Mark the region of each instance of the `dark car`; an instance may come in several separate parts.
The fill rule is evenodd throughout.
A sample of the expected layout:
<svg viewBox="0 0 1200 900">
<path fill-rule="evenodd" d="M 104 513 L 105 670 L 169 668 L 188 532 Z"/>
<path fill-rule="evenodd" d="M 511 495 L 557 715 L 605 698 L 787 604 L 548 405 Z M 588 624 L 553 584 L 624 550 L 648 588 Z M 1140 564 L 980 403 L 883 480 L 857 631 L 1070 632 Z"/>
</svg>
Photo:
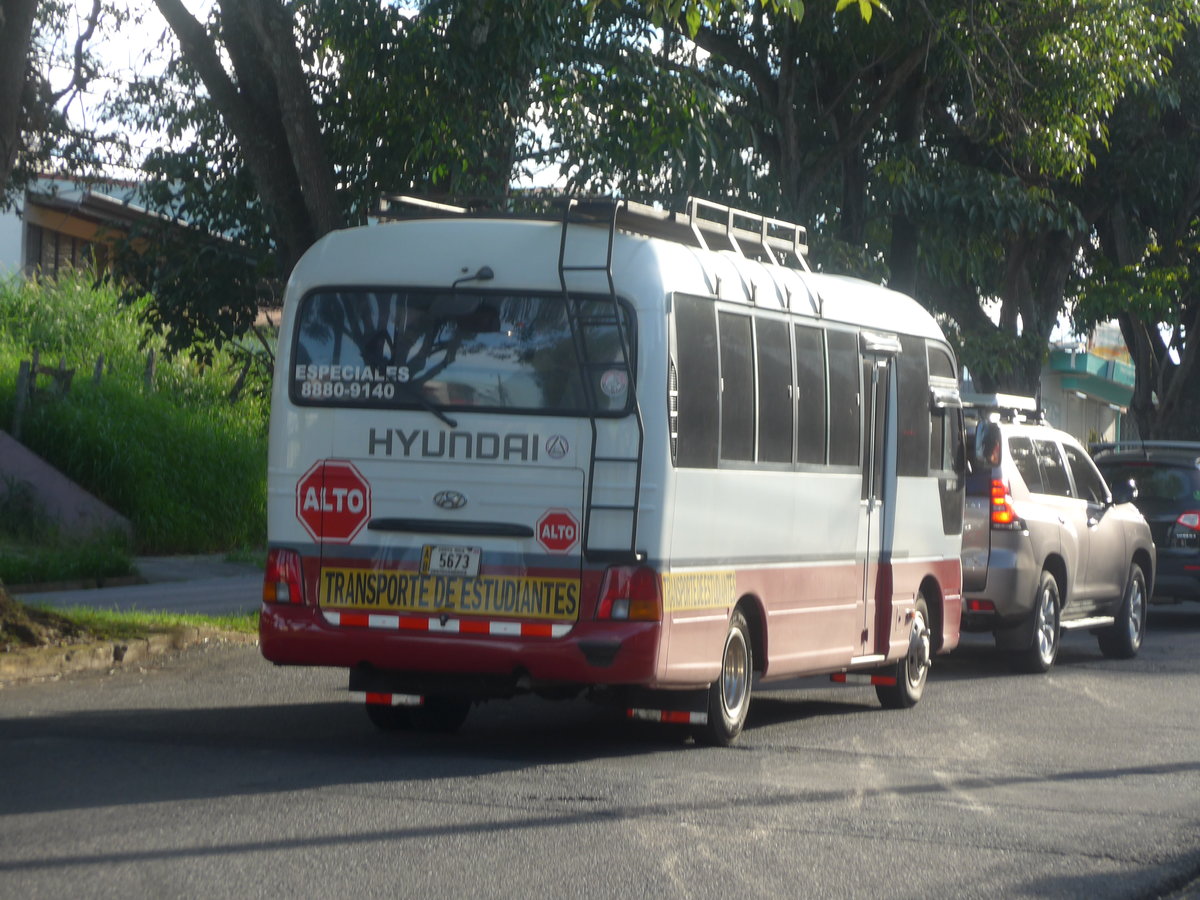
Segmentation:
<svg viewBox="0 0 1200 900">
<path fill-rule="evenodd" d="M 1155 550 L 1148 524 L 1130 500 L 1134 491 L 1128 483 L 1108 485 L 1077 440 L 1041 420 L 1034 400 L 1003 395 L 964 397 L 964 408 L 973 437 L 974 457 L 967 483 L 962 555 L 964 596 L 962 630 L 993 633 L 998 648 L 1008 652 L 1017 670 L 1046 673 L 1056 660 L 1062 630 L 1081 629 L 1095 633 L 1104 656 L 1127 659 L 1138 653 L 1144 633 L 1146 605 L 1155 580 Z"/>
<path fill-rule="evenodd" d="M 1095 462 L 1111 485 L 1132 480 L 1139 492 L 1134 502 L 1148 522 L 1156 545 L 1158 570 L 1153 597 L 1156 602 L 1190 600 L 1200 600 L 1200 442 L 1133 441 L 1093 446 Z"/>
</svg>

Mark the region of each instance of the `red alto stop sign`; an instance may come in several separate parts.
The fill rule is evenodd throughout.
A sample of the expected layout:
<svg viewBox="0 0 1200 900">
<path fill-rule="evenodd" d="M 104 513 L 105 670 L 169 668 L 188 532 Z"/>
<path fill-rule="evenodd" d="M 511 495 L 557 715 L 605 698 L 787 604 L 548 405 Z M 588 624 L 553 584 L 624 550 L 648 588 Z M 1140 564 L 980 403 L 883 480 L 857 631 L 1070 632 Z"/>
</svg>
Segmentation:
<svg viewBox="0 0 1200 900">
<path fill-rule="evenodd" d="M 543 514 L 536 523 L 536 538 L 550 552 L 566 552 L 574 546 L 579 538 L 579 523 L 569 511 L 561 509 L 552 509 Z"/>
<path fill-rule="evenodd" d="M 296 515 L 300 522 L 314 539 L 334 543 L 350 543 L 371 517 L 371 494 L 369 484 L 353 464 L 346 460 L 331 459 L 317 461 L 297 482 L 296 495 Z"/>
</svg>

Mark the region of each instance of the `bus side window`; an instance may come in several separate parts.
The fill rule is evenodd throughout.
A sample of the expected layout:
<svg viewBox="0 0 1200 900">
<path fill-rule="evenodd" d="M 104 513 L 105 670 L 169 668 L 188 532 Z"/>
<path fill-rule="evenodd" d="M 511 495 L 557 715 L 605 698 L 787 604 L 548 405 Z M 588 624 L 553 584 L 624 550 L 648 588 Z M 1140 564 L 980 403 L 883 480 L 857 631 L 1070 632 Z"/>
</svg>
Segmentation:
<svg viewBox="0 0 1200 900">
<path fill-rule="evenodd" d="M 712 300 L 680 295 L 674 297 L 678 392 L 678 433 L 676 465 L 682 468 L 716 468 L 718 456 L 718 437 L 720 390 L 716 313 Z"/>
<path fill-rule="evenodd" d="M 824 336 L 821 329 L 797 325 L 794 329 L 796 362 L 797 416 L 796 421 L 797 463 L 824 464 L 826 460 L 826 360 Z"/>
<path fill-rule="evenodd" d="M 965 447 L 963 438 L 962 411 L 957 407 L 941 407 L 933 410 L 929 454 L 929 474 L 950 473 L 961 475 L 965 473 Z"/>
<path fill-rule="evenodd" d="M 751 318 L 745 315 L 720 312 L 718 317 L 721 387 L 721 426 L 720 459 L 751 462 L 754 458 L 755 422 L 755 392 Z"/>
<path fill-rule="evenodd" d="M 759 316 L 755 321 L 758 374 L 758 458 L 760 462 L 792 463 L 793 414 L 792 365 L 790 330 L 787 321 Z"/>
<path fill-rule="evenodd" d="M 897 473 L 901 476 L 925 476 L 928 472 L 926 455 L 931 429 L 931 418 L 929 396 L 929 384 L 924 339 L 900 336 L 901 352 L 897 357 L 898 381 Z"/>
<path fill-rule="evenodd" d="M 829 464 L 834 465 L 860 467 L 860 437 L 861 425 L 860 364 L 857 333 L 831 330 L 827 332 L 828 348 L 829 396 Z"/>
<path fill-rule="evenodd" d="M 929 343 L 928 348 L 929 371 L 931 375 L 954 379 L 957 378 L 953 361 L 948 351 L 940 345 Z"/>
</svg>

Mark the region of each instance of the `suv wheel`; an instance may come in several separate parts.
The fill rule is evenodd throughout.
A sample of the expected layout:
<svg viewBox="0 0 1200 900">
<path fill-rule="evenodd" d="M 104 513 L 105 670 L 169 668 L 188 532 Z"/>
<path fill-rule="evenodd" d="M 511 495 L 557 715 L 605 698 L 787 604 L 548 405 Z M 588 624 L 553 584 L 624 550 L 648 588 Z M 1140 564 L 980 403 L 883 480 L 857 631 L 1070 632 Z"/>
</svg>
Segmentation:
<svg viewBox="0 0 1200 900">
<path fill-rule="evenodd" d="M 1135 563 L 1131 565 L 1122 605 L 1114 625 L 1099 632 L 1098 637 L 1100 650 L 1106 657 L 1125 659 L 1134 657 L 1139 651 L 1144 634 L 1147 606 L 1147 595 L 1145 577 L 1140 566 Z"/>
<path fill-rule="evenodd" d="M 1060 637 L 1061 598 L 1057 581 L 1049 571 L 1043 570 L 1035 596 L 1033 615 L 1034 630 L 1031 645 L 1016 654 L 1013 659 L 1014 667 L 1019 671 L 1035 673 L 1045 673 L 1053 666 L 1059 649 Z"/>
</svg>

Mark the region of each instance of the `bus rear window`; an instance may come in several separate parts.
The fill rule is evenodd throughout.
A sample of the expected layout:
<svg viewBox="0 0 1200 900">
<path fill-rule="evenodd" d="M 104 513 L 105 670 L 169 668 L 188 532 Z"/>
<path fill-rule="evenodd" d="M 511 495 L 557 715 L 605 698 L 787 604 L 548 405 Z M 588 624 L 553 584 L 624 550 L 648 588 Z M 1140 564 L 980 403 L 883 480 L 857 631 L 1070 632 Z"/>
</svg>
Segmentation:
<svg viewBox="0 0 1200 900">
<path fill-rule="evenodd" d="M 625 413 L 631 404 L 628 382 L 634 364 L 624 365 L 611 299 L 573 298 L 576 322 L 573 332 L 564 297 L 521 294 L 349 289 L 314 292 L 302 299 L 297 317 L 289 387 L 293 402 L 304 405 L 386 408 L 489 409 L 573 415 Z M 622 323 L 632 351 L 633 339 L 631 314 L 621 305 Z"/>
</svg>

